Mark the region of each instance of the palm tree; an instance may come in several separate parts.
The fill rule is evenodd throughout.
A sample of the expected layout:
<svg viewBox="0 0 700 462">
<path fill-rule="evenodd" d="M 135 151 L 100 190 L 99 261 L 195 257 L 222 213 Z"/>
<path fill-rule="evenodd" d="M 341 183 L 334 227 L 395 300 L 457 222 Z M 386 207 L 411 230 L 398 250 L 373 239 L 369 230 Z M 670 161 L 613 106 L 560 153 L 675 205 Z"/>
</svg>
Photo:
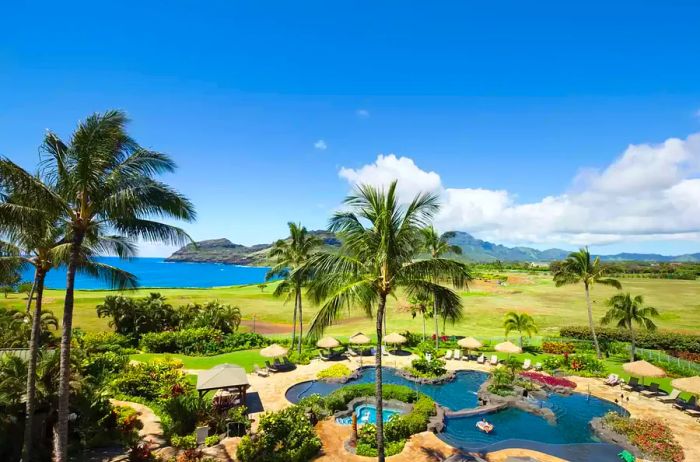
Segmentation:
<svg viewBox="0 0 700 462">
<path fill-rule="evenodd" d="M 387 299 L 401 289 L 410 297 L 420 294 L 437 296 L 439 306 L 445 303 L 458 304 L 460 296 L 451 289 L 435 282 L 448 279 L 454 287 L 464 287 L 469 274 L 462 263 L 440 258 L 417 260 L 424 247 L 420 229 L 426 226 L 439 208 L 437 196 L 429 194 L 419 194 L 406 206 L 399 206 L 396 190 L 397 183 L 393 182 L 386 190 L 365 185 L 359 186 L 344 202 L 349 210 L 336 213 L 331 219 L 329 229 L 338 233 L 342 246 L 335 252 L 318 252 L 307 265 L 315 269 L 316 275 L 310 285 L 309 294 L 321 307 L 312 321 L 309 335 L 318 338 L 327 327 L 340 317 L 344 309 L 359 306 L 370 316 L 374 313 L 376 320 L 376 397 L 377 415 L 382 415 L 382 329 Z M 382 419 L 377 419 L 377 447 L 379 461 L 385 461 Z"/>
<path fill-rule="evenodd" d="M 637 295 L 633 299 L 629 293 L 620 293 L 611 297 L 606 303 L 610 308 L 601 320 L 602 324 L 606 325 L 617 321 L 617 327 L 622 328 L 629 329 L 631 340 L 631 361 L 635 361 L 635 336 L 634 323 L 641 328 L 649 330 L 656 330 L 656 325 L 651 318 L 660 316 L 656 308 L 649 306 L 644 306 L 643 295 Z"/>
<path fill-rule="evenodd" d="M 69 403 L 70 357 L 75 276 L 80 264 L 87 258 L 83 242 L 99 242 L 98 237 L 107 235 L 110 230 L 129 239 L 137 239 L 181 245 L 192 241 L 181 228 L 159 222 L 159 218 L 194 220 L 195 213 L 189 200 L 165 184 L 154 179 L 155 174 L 174 171 L 176 165 L 167 155 L 142 148 L 126 132 L 127 118 L 122 111 L 109 111 L 103 114 L 94 114 L 80 123 L 68 142 L 64 142 L 54 133 L 48 131 L 43 144 L 43 175 L 47 184 L 31 176 L 13 175 L 9 182 L 13 192 L 24 203 L 40 204 L 41 208 L 24 213 L 23 221 L 35 221 L 45 210 L 54 213 L 64 222 L 67 266 L 67 276 L 61 339 L 58 417 L 54 439 L 54 457 L 57 462 L 67 462 L 67 447 Z M 103 274 L 104 268 L 97 264 L 90 271 Z M 1 174 L 15 173 L 14 168 L 9 165 Z M 116 245 L 116 250 L 123 253 L 123 247 Z"/>
<path fill-rule="evenodd" d="M 444 254 L 451 253 L 461 255 L 462 251 L 461 247 L 449 244 L 449 239 L 455 236 L 455 232 L 448 232 L 440 236 L 432 225 L 424 228 L 421 231 L 424 241 L 425 249 L 433 259 L 442 257 Z M 451 306 L 443 306 L 440 314 L 443 319 L 443 332 L 445 329 L 445 324 L 448 317 L 454 323 L 462 317 L 462 304 Z M 433 315 L 435 327 L 435 347 L 439 349 L 438 310 L 438 306 L 437 299 L 434 299 L 433 308 Z M 471 275 L 466 278 L 471 281 Z"/>
<path fill-rule="evenodd" d="M 606 278 L 606 267 L 601 264 L 599 257 L 592 258 L 587 247 L 585 247 L 576 252 L 572 252 L 565 260 L 558 265 L 554 271 L 553 277 L 556 287 L 560 287 L 564 285 L 571 284 L 583 283 L 584 287 L 588 314 L 589 324 L 598 359 L 601 359 L 601 352 L 595 330 L 590 295 L 590 291 L 594 284 L 601 284 L 611 286 L 621 290 L 620 282 L 612 278 Z"/>
<path fill-rule="evenodd" d="M 426 317 L 428 316 L 429 310 L 428 306 L 432 303 L 432 296 L 425 294 L 418 294 L 410 298 L 410 308 L 412 317 L 414 318 L 419 315 L 422 319 L 423 333 L 423 341 L 426 341 Z"/>
<path fill-rule="evenodd" d="M 534 320 L 528 313 L 522 313 L 510 312 L 505 315 L 503 326 L 505 329 L 505 333 L 506 339 L 510 331 L 516 330 L 520 333 L 519 344 L 522 349 L 523 344 L 523 333 L 531 337 L 533 333 L 537 333 L 538 330 Z"/>
<path fill-rule="evenodd" d="M 299 336 L 297 348 L 298 353 L 301 353 L 303 333 L 302 290 L 309 281 L 313 274 L 313 270 L 307 265 L 315 250 L 323 244 L 322 240 L 311 234 L 300 224 L 289 222 L 290 238 L 286 240 L 281 239 L 275 242 L 269 253 L 270 258 L 275 259 L 275 264 L 265 276 L 268 280 L 274 277 L 280 277 L 284 279 L 276 286 L 273 296 L 279 297 L 286 294 L 286 299 L 294 298 L 293 330 L 292 343 L 292 349 L 295 346 L 297 315 L 299 319 Z"/>
</svg>

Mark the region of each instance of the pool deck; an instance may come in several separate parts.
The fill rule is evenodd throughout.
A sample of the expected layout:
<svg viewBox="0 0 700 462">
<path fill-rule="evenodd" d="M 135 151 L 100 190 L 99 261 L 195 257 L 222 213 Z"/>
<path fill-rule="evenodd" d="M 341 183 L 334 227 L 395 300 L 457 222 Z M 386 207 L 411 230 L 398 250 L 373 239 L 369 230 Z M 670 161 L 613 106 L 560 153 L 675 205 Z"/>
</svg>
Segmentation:
<svg viewBox="0 0 700 462">
<path fill-rule="evenodd" d="M 643 397 L 637 393 L 625 393 L 625 399 L 622 405 L 633 417 L 648 418 L 658 418 L 664 421 L 674 430 L 674 434 L 684 450 L 687 461 L 700 461 L 700 447 L 697 443 L 700 432 L 700 424 L 695 419 L 656 400 Z M 280 410 L 290 405 L 285 396 L 285 392 L 290 386 L 303 381 L 314 380 L 318 372 L 336 363 L 332 362 L 325 362 L 315 359 L 307 366 L 298 366 L 294 371 L 272 374 L 266 378 L 253 374 L 247 375 L 252 387 L 248 390 L 249 396 L 257 394 L 262 408 L 251 414 L 253 421 L 253 430 L 257 428 L 259 417 L 262 412 Z M 457 451 L 430 432 L 425 432 L 412 436 L 402 453 L 388 459 L 397 462 L 429 462 L 441 460 Z M 329 419 L 318 424 L 317 429 L 323 443 L 323 454 L 317 461 L 368 461 L 374 459 L 350 454 L 344 449 L 343 441 L 349 437 L 351 429 L 347 426 L 342 426 Z M 577 392 L 586 393 L 612 401 L 622 393 L 619 387 L 609 387 L 603 384 L 601 379 L 574 377 L 569 377 L 577 383 Z M 500 462 L 511 456 L 530 456 L 542 462 L 560 462 L 564 460 L 549 455 L 523 449 L 515 448 L 488 453 L 486 459 L 490 462 Z M 487 365 L 480 365 L 473 361 L 461 361 L 449 360 L 446 367 L 451 370 L 476 370 L 490 372 L 494 367 Z M 414 356 L 392 356 L 383 357 L 383 365 L 387 367 L 403 367 L 409 365 Z M 352 369 L 360 367 L 359 359 L 354 358 L 349 361 L 341 361 Z M 363 366 L 374 365 L 374 357 L 364 357 L 361 362 Z"/>
</svg>

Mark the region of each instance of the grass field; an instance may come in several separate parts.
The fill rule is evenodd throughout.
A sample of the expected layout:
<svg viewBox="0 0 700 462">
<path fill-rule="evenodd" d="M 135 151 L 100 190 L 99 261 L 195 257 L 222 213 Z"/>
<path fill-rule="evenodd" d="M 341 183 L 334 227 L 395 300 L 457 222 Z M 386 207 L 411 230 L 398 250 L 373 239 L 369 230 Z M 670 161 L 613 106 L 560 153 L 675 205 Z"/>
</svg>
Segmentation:
<svg viewBox="0 0 700 462">
<path fill-rule="evenodd" d="M 548 275 L 517 273 L 509 273 L 508 285 L 500 286 L 494 282 L 475 281 L 468 291 L 462 292 L 465 310 L 465 318 L 455 326 L 447 325 L 447 334 L 473 335 L 478 337 L 503 336 L 502 319 L 505 313 L 512 310 L 528 312 L 536 319 L 541 335 L 555 334 L 560 326 L 587 323 L 582 286 L 555 287 Z M 129 296 L 142 296 L 150 292 L 160 292 L 174 305 L 208 301 L 214 299 L 241 307 L 247 329 L 255 315 L 258 332 L 277 333 L 291 331 L 292 306 L 272 296 L 272 284 L 262 291 L 256 285 L 204 289 L 143 289 L 125 292 Z M 657 307 L 663 313 L 657 324 L 661 328 L 700 333 L 700 281 L 645 279 L 621 279 L 624 291 L 644 295 L 647 304 Z M 87 330 L 108 330 L 108 320 L 97 318 L 95 308 L 107 295 L 118 293 L 113 291 L 76 291 L 74 325 Z M 412 319 L 406 299 L 400 296 L 389 301 L 388 330 L 421 332 L 422 324 L 419 318 Z M 328 330 L 331 335 L 346 336 L 358 331 L 373 332 L 373 322 L 365 317 L 360 310 L 350 310 L 339 323 Z M 616 291 L 604 286 L 593 287 L 594 314 L 598 320 L 605 311 L 604 301 Z M 46 290 L 44 306 L 59 316 L 62 312 L 63 290 Z M 0 306 L 23 308 L 27 302 L 25 294 L 12 294 L 6 299 L 0 298 Z M 307 327 L 317 309 L 308 303 L 304 307 L 304 320 Z M 432 321 L 428 319 L 428 332 Z"/>
</svg>

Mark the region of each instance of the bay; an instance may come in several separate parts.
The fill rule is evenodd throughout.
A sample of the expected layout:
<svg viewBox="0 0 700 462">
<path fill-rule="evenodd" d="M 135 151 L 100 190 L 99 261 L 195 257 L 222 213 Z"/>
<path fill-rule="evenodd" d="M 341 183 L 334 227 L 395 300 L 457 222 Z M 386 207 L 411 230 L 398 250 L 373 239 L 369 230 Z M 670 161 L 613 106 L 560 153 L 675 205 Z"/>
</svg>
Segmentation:
<svg viewBox="0 0 700 462">
<path fill-rule="evenodd" d="M 138 286 L 144 288 L 207 288 L 225 286 L 262 283 L 269 268 L 265 267 L 253 267 L 214 263 L 167 262 L 162 258 L 135 258 L 128 260 L 123 260 L 116 257 L 99 257 L 97 261 L 127 270 L 138 277 Z M 113 288 L 106 282 L 81 273 L 76 276 L 76 289 L 91 290 L 101 290 Z M 66 267 L 60 267 L 50 271 L 46 278 L 46 287 L 53 289 L 64 289 L 66 284 Z M 23 281 L 33 281 L 33 267 L 28 267 L 23 272 Z"/>
</svg>

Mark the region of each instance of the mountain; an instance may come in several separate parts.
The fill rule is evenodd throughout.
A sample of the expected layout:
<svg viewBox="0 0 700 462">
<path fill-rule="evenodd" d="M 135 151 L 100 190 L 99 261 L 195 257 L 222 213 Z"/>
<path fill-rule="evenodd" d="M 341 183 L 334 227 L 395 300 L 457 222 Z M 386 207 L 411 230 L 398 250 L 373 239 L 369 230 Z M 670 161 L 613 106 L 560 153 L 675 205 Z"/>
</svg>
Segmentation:
<svg viewBox="0 0 700 462">
<path fill-rule="evenodd" d="M 257 266 L 269 265 L 268 252 L 273 244 L 260 244 L 249 246 L 233 243 L 226 238 L 202 241 L 182 247 L 165 260 L 173 262 L 213 262 Z M 448 239 L 450 244 L 458 246 L 463 249 L 463 258 L 468 261 L 485 262 L 501 261 L 508 262 L 550 262 L 566 258 L 570 251 L 555 248 L 544 250 L 539 250 L 527 247 L 509 247 L 475 238 L 468 233 L 457 231 Z M 678 262 L 700 262 L 700 253 L 672 256 L 656 254 L 626 253 L 620 253 L 613 255 L 600 255 L 601 260 L 610 262 L 621 261 Z M 326 231 L 318 230 L 309 232 L 321 238 L 327 246 L 334 247 L 340 246 L 340 242 L 334 234 Z"/>
</svg>

